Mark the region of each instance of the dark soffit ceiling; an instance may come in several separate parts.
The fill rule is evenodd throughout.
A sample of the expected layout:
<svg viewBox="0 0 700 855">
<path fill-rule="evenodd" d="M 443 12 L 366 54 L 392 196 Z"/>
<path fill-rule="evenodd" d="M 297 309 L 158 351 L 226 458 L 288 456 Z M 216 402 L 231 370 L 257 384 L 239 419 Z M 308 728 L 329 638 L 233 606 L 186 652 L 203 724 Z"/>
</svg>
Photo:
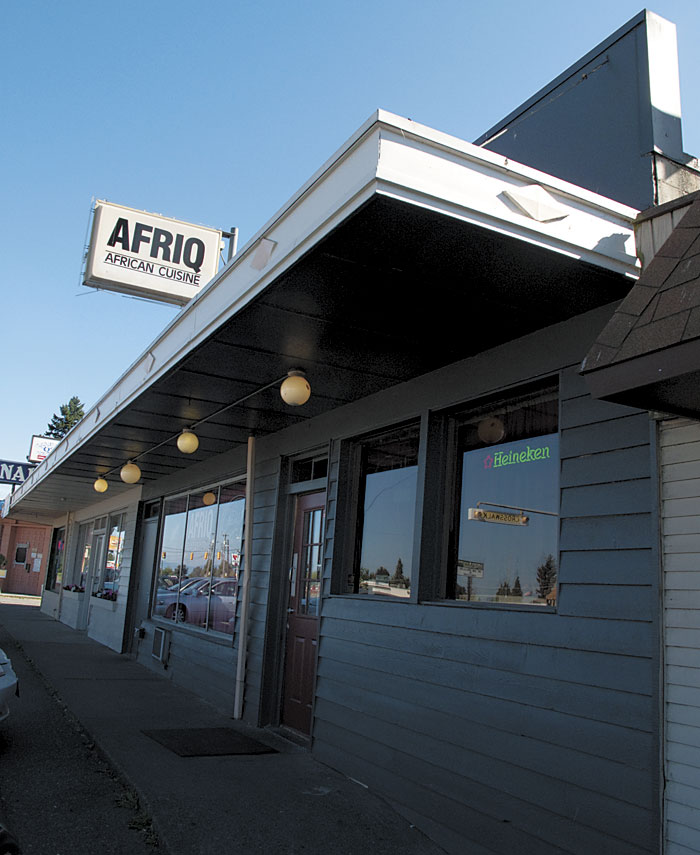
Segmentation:
<svg viewBox="0 0 700 855">
<path fill-rule="evenodd" d="M 186 427 L 297 367 L 306 370 L 313 395 L 303 408 L 287 407 L 275 387 L 197 427 L 201 447 L 194 455 L 180 455 L 172 441 L 138 460 L 146 483 L 244 443 L 249 434 L 265 435 L 518 337 L 623 297 L 631 286 L 628 278 L 527 242 L 377 194 L 268 287 L 257 299 L 240 311 L 78 449 L 22 501 L 21 510 L 60 510 L 62 497 L 68 510 L 94 502 L 93 480 L 99 474 L 118 467 Z M 122 489 L 117 476 L 112 474 L 110 491 Z"/>
</svg>

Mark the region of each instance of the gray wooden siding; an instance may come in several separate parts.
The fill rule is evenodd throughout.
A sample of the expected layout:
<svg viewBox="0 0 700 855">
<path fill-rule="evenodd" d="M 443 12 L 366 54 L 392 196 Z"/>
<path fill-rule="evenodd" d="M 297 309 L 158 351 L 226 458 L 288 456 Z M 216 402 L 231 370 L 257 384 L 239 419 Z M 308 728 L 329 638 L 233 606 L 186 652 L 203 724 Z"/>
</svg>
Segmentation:
<svg viewBox="0 0 700 855">
<path fill-rule="evenodd" d="M 264 625 L 277 591 L 268 591 L 285 525 L 278 519 L 280 458 L 330 443 L 324 580 L 313 738 L 314 756 L 380 792 L 450 852 L 597 855 L 637 855 L 658 849 L 658 704 L 659 640 L 655 604 L 659 592 L 648 414 L 590 400 L 577 371 L 579 361 L 611 313 L 606 308 L 491 351 L 258 441 L 251 617 L 245 719 L 257 723 L 261 698 L 275 680 L 261 678 L 276 628 Z M 334 542 L 349 534 L 338 516 L 339 453 L 342 440 L 538 378 L 555 376 L 561 369 L 561 524 L 558 610 L 476 607 L 437 602 L 388 602 L 366 597 L 330 595 Z M 219 648 L 202 675 L 196 670 L 211 642 L 183 633 L 171 661 L 197 693 L 228 702 L 235 673 L 235 648 Z M 243 457 L 232 453 L 166 481 L 170 491 L 242 473 Z M 673 631 L 699 637 L 700 631 L 683 625 Z M 438 572 L 426 559 L 421 573 Z M 150 495 L 163 495 L 162 485 L 153 484 Z M 672 572 L 686 572 L 681 561 Z"/>
<path fill-rule="evenodd" d="M 321 629 L 313 749 L 316 756 L 388 795 L 410 817 L 452 852 L 611 853 L 654 852 L 658 844 L 658 632 L 656 617 L 658 559 L 654 554 L 654 511 L 648 414 L 590 400 L 574 365 L 563 373 L 561 387 L 561 508 L 559 601 L 557 613 L 431 604 L 380 602 L 357 597 L 325 596 Z M 329 593 L 337 492 L 339 443 L 334 444 L 330 470 L 324 594 Z"/>
<path fill-rule="evenodd" d="M 699 626 L 700 608 L 700 423 L 679 419 L 663 423 L 660 432 L 660 447 L 664 576 L 664 615 L 665 777 L 665 855 L 687 855 L 700 851 L 700 630 Z"/>
</svg>

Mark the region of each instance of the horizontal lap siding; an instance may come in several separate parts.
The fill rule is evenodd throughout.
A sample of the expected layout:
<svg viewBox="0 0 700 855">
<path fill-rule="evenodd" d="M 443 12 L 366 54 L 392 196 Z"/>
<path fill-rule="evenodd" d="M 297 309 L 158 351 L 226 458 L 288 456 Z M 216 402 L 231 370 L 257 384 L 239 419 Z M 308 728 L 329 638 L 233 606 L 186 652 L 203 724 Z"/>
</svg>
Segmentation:
<svg viewBox="0 0 700 855">
<path fill-rule="evenodd" d="M 666 788 L 665 799 L 665 842 L 667 855 L 683 855 L 700 849 L 700 423 L 679 419 L 663 423 L 660 432 L 660 447 L 662 511 L 662 543 L 664 563 L 665 743 Z"/>
<path fill-rule="evenodd" d="M 657 783 L 658 779 L 658 640 L 655 614 L 657 566 L 653 553 L 653 512 L 648 415 L 589 399 L 575 370 L 566 374 L 561 391 L 561 557 L 558 613 L 373 601 L 369 598 L 326 597 L 323 604 L 314 727 L 314 754 L 385 794 L 450 852 L 501 853 L 636 853 L 656 850 L 658 835 Z M 337 492 L 338 447 L 335 443 L 330 467 L 328 532 L 324 591 L 328 595 Z"/>
</svg>

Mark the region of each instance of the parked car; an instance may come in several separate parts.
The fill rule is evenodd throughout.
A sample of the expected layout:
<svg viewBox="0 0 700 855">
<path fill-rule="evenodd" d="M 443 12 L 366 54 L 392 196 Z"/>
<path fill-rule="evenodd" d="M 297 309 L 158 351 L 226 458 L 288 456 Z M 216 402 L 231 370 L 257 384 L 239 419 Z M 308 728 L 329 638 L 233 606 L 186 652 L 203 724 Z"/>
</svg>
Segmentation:
<svg viewBox="0 0 700 855">
<path fill-rule="evenodd" d="M 216 578 L 197 588 L 193 596 L 186 599 L 187 592 L 183 592 L 179 605 L 181 610 L 181 619 L 198 626 L 205 626 L 207 618 L 207 604 L 209 600 L 209 626 L 214 630 L 227 631 L 226 627 L 235 616 L 238 588 L 238 579 L 230 577 Z"/>
<path fill-rule="evenodd" d="M 237 579 L 229 577 L 216 578 L 212 580 L 208 578 L 190 580 L 189 584 L 181 585 L 179 592 L 162 594 L 157 597 L 155 614 L 162 614 L 167 618 L 199 626 L 205 626 L 207 617 L 207 606 L 210 601 L 209 620 L 211 628 L 227 631 L 226 626 L 235 617 L 238 585 Z"/>
<path fill-rule="evenodd" d="M 0 648 L 0 722 L 8 717 L 10 711 L 8 703 L 11 697 L 19 695 L 19 686 L 17 677 L 12 668 L 11 662 L 3 650 Z"/>
<path fill-rule="evenodd" d="M 195 593 L 201 587 L 209 582 L 209 577 L 191 577 L 183 579 L 181 583 L 172 587 L 166 591 L 159 589 L 156 594 L 154 609 L 154 614 L 161 615 L 171 618 L 175 615 L 178 597 L 190 596 Z M 181 615 L 181 609 L 177 612 Z"/>
</svg>

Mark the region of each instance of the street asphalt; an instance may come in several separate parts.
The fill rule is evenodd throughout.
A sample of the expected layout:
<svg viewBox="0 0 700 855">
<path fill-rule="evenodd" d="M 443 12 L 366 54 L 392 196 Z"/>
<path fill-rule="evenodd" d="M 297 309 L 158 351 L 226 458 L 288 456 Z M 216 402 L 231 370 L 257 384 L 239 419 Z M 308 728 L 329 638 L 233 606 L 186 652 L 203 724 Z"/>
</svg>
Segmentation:
<svg viewBox="0 0 700 855">
<path fill-rule="evenodd" d="M 123 655 L 118 654 L 41 613 L 36 598 L 0 596 L 0 624 L 16 645 L 5 646 L 10 659 L 23 655 L 120 776 L 132 788 L 149 819 L 148 832 L 156 831 L 160 852 L 169 855 L 227 855 L 235 853 L 275 855 L 440 855 L 443 851 L 395 811 L 382 797 L 314 760 L 309 753 L 270 730 L 251 728 L 226 716 L 196 696 Z M 144 731 L 172 728 L 231 728 L 275 749 L 277 753 L 182 757 L 152 739 Z M 11 716 L 22 716 L 22 696 L 12 703 Z"/>
</svg>

